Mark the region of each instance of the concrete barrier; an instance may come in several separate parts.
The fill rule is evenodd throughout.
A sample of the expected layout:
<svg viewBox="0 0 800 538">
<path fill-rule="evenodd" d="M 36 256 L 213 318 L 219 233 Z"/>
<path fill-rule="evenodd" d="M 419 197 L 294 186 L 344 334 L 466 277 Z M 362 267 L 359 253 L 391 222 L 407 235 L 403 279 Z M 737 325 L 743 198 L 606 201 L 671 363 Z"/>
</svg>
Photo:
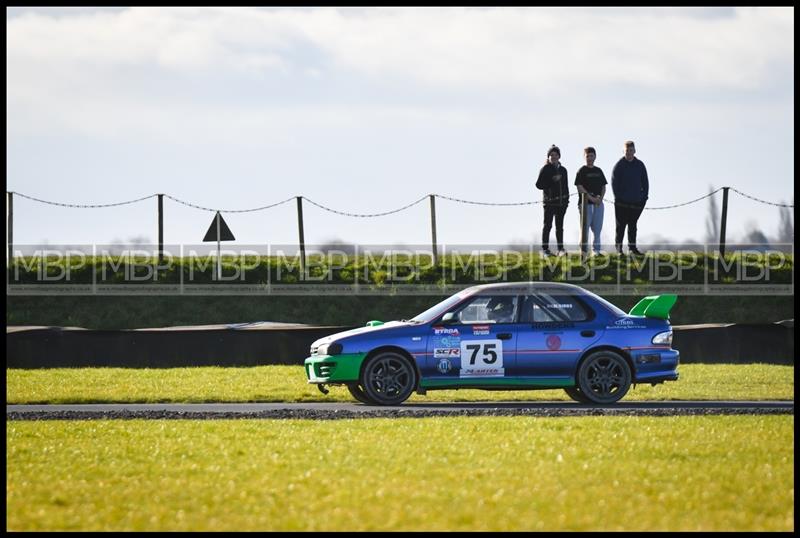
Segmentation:
<svg viewBox="0 0 800 538">
<path fill-rule="evenodd" d="M 130 330 L 92 330 L 64 327 L 7 327 L 7 368 L 101 367 L 159 368 L 196 366 L 250 366 L 274 364 L 301 364 L 314 340 L 353 327 L 291 324 L 262 322 L 246 324 L 180 327 Z M 682 363 L 750 363 L 757 362 L 794 365 L 794 343 L 793 320 L 783 322 L 760 324 L 711 324 L 674 327 L 673 348 L 680 350 Z"/>
<path fill-rule="evenodd" d="M 128 330 L 89 330 L 77 328 L 45 327 L 7 327 L 7 368 L 105 367 L 156 368 L 198 366 L 251 366 L 271 364 L 300 364 L 309 353 L 310 344 L 316 339 L 350 328 L 337 326 L 326 327 L 291 324 L 258 323 L 249 324 Z"/>
<path fill-rule="evenodd" d="M 786 320 L 776 323 L 754 324 L 710 324 L 677 326 L 673 327 L 673 347 L 681 352 L 681 361 L 689 363 L 693 362 L 712 363 L 754 363 L 758 362 L 794 365 L 794 337 L 793 320 Z"/>
</svg>

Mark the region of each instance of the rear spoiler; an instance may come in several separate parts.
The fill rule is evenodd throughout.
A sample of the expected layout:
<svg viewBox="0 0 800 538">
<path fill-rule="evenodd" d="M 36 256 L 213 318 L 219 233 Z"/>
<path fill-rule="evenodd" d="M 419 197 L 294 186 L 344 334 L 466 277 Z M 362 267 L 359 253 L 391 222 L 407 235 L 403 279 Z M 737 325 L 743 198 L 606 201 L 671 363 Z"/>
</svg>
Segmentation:
<svg viewBox="0 0 800 538">
<path fill-rule="evenodd" d="M 671 309 L 677 301 L 677 295 L 673 294 L 666 294 L 662 295 L 648 296 L 642 299 L 630 310 L 629 315 L 634 316 L 643 316 L 651 318 L 669 319 L 669 313 Z"/>
</svg>

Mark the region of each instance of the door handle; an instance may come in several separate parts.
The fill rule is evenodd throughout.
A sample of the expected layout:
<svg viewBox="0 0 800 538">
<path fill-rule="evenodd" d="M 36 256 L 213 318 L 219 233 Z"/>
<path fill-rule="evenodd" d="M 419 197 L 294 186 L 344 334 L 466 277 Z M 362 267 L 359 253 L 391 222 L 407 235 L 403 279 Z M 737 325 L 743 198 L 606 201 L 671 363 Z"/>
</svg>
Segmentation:
<svg viewBox="0 0 800 538">
<path fill-rule="evenodd" d="M 508 340 L 512 338 L 512 334 L 510 333 L 500 333 L 496 336 L 501 340 Z"/>
<path fill-rule="evenodd" d="M 590 337 L 595 336 L 595 331 L 591 330 L 584 330 L 579 334 L 584 337 Z"/>
</svg>

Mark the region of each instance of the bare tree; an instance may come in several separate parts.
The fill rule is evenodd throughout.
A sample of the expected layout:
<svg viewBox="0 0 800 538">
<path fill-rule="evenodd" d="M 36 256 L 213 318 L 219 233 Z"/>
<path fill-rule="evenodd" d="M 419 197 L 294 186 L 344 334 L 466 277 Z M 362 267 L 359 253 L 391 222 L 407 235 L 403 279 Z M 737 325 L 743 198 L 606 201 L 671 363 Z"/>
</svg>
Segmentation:
<svg viewBox="0 0 800 538">
<path fill-rule="evenodd" d="M 770 245 L 769 239 L 766 235 L 760 228 L 755 221 L 751 220 L 747 222 L 745 227 L 744 244 L 747 248 L 762 251 L 769 249 Z"/>
<path fill-rule="evenodd" d="M 719 222 L 720 224 L 719 210 L 717 205 L 716 196 L 709 196 L 709 202 L 708 215 L 706 223 L 706 244 L 716 243 L 719 239 Z M 714 191 L 713 184 L 709 186 L 709 193 Z"/>
</svg>

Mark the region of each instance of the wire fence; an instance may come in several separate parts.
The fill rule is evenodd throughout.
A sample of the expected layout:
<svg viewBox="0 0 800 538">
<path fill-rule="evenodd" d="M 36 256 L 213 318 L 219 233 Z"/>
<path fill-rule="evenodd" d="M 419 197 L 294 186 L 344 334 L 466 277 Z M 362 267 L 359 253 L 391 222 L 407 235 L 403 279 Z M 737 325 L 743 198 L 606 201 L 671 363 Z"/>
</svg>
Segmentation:
<svg viewBox="0 0 800 538">
<path fill-rule="evenodd" d="M 384 216 L 400 212 L 418 204 L 427 198 L 434 197 L 460 203 L 484 206 L 520 206 L 541 204 L 545 201 L 507 202 L 486 202 L 466 200 L 440 194 L 428 194 L 415 201 L 396 209 L 377 213 L 363 214 L 337 210 L 316 202 L 307 197 L 301 196 L 293 196 L 282 201 L 264 206 L 245 209 L 234 209 L 212 208 L 202 206 L 188 202 L 167 194 L 154 194 L 128 201 L 103 204 L 75 204 L 49 201 L 37 198 L 15 191 L 8 191 L 7 194 L 11 194 L 34 201 L 55 206 L 75 208 L 103 208 L 120 206 L 135 203 L 159 196 L 163 196 L 180 204 L 205 211 L 225 213 L 240 213 L 260 211 L 282 205 L 298 198 L 302 199 L 322 209 L 339 215 L 364 218 Z M 758 198 L 747 194 L 733 187 L 721 187 L 705 195 L 685 202 L 665 206 L 653 207 L 644 206 L 644 210 L 659 210 L 677 208 L 701 201 L 712 196 L 718 192 L 728 188 L 740 195 L 763 204 L 780 207 L 794 208 L 794 204 L 785 204 L 767 201 Z M 641 205 L 635 205 L 606 198 L 602 198 L 605 202 L 615 205 L 630 207 L 641 207 Z M 579 193 L 573 193 L 561 198 L 570 198 L 575 196 Z"/>
<path fill-rule="evenodd" d="M 153 194 L 129 201 L 99 204 L 81 204 L 49 201 L 18 192 L 7 191 L 8 215 L 7 238 L 9 263 L 13 258 L 13 199 L 15 195 L 25 199 L 48 205 L 70 208 L 90 209 L 116 207 L 138 203 L 156 197 L 158 198 L 159 226 L 159 252 L 163 251 L 163 198 L 165 197 L 179 204 L 196 209 L 217 213 L 244 213 L 261 211 L 277 207 L 296 199 L 298 211 L 299 242 L 301 251 L 306 250 L 303 234 L 302 202 L 305 201 L 325 211 L 344 216 L 358 218 L 373 218 L 396 214 L 419 204 L 426 199 L 430 199 L 431 217 L 432 249 L 435 257 L 437 252 L 435 204 L 436 198 L 469 205 L 505 207 L 512 206 L 531 206 L 545 203 L 545 200 L 517 202 L 490 202 L 467 200 L 441 194 L 431 193 L 403 206 L 387 211 L 372 213 L 355 213 L 332 208 L 303 196 L 293 196 L 279 202 L 247 209 L 227 209 L 206 207 L 183 200 L 168 194 Z M 721 222 L 720 253 L 724 253 L 728 190 L 732 190 L 739 195 L 759 203 L 777 207 L 794 208 L 794 204 L 786 204 L 767 201 L 747 194 L 733 187 L 721 187 L 705 195 L 687 201 L 664 206 L 650 207 L 644 204 L 643 210 L 663 210 L 677 208 L 697 203 L 723 190 L 723 204 Z M 642 208 L 642 204 L 635 204 L 603 198 L 607 203 L 623 207 Z M 547 199 L 548 204 L 571 198 L 579 194 L 575 192 L 567 196 Z"/>
</svg>

